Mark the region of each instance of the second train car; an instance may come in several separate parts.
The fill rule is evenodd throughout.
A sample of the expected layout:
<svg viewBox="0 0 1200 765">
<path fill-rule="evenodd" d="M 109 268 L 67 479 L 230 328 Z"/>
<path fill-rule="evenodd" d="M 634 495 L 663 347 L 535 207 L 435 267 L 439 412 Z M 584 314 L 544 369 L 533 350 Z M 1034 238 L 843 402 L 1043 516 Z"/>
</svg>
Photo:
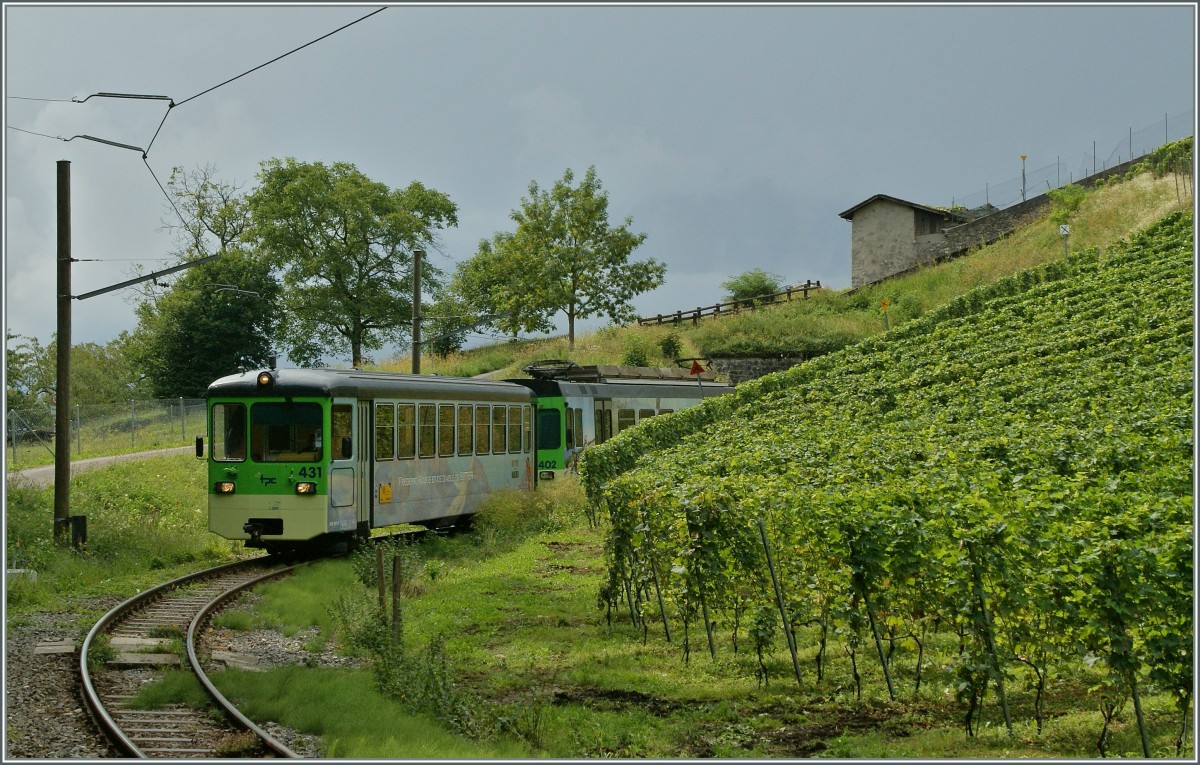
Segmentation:
<svg viewBox="0 0 1200 765">
<path fill-rule="evenodd" d="M 643 420 L 694 405 L 706 398 L 723 395 L 734 390 L 730 384 L 717 381 L 715 373 L 704 370 L 693 372 L 680 368 L 635 367 L 610 365 L 584 366 L 561 360 L 546 360 L 526 366 L 524 370 L 532 379 L 512 379 L 508 382 L 529 387 L 537 396 L 536 454 L 539 480 L 552 480 L 573 469 L 586 446 L 601 443 Z"/>
</svg>

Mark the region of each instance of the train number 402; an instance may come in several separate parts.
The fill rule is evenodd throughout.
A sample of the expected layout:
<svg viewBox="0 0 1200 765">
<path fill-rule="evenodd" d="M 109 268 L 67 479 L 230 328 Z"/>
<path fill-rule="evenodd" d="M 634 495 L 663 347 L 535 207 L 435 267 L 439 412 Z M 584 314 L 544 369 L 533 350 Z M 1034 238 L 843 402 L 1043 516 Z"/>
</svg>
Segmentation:
<svg viewBox="0 0 1200 765">
<path fill-rule="evenodd" d="M 314 466 L 312 467 L 302 467 L 299 471 L 299 476 L 307 478 L 320 478 L 322 474 L 322 468 L 318 466 Z"/>
</svg>

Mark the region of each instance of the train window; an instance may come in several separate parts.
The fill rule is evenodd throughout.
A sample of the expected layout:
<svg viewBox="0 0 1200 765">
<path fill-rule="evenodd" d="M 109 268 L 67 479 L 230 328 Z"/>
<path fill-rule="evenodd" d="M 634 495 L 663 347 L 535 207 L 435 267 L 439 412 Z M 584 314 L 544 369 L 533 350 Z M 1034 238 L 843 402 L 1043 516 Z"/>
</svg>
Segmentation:
<svg viewBox="0 0 1200 765">
<path fill-rule="evenodd" d="M 475 407 L 475 433 L 476 453 L 483 455 L 488 454 L 490 449 L 490 407 L 484 405 Z"/>
<path fill-rule="evenodd" d="M 331 417 L 332 423 L 332 437 L 331 446 L 333 450 L 332 459 L 339 460 L 349 459 L 353 457 L 353 441 L 352 437 L 353 409 L 350 404 L 337 404 L 332 407 Z"/>
<path fill-rule="evenodd" d="M 639 409 L 638 421 L 640 421 L 655 416 L 656 412 L 652 409 Z"/>
<path fill-rule="evenodd" d="M 246 422 L 245 405 L 238 403 L 217 403 L 212 407 L 212 459 L 220 461 L 243 461 L 246 455 Z"/>
<path fill-rule="evenodd" d="M 664 415 L 672 413 L 675 410 L 669 409 L 662 409 L 659 413 L 659 414 Z"/>
<path fill-rule="evenodd" d="M 397 404 L 398 424 L 398 447 L 397 456 L 401 459 L 412 459 L 416 453 L 416 413 L 414 404 Z"/>
<path fill-rule="evenodd" d="M 473 407 L 469 405 L 462 405 L 458 407 L 458 456 L 468 456 L 472 454 L 474 446 L 473 441 L 474 428 L 473 417 Z"/>
<path fill-rule="evenodd" d="M 521 449 L 521 412 L 520 407 L 514 406 L 508 407 L 508 447 L 510 453 L 520 453 Z"/>
<path fill-rule="evenodd" d="M 600 444 L 608 440 L 612 435 L 612 431 L 611 410 L 604 408 L 597 408 L 594 413 L 595 435 L 595 443 Z"/>
<path fill-rule="evenodd" d="M 494 406 L 492 412 L 492 450 L 493 454 L 503 454 L 506 450 L 506 408 L 503 406 Z"/>
<path fill-rule="evenodd" d="M 586 446 L 586 439 L 583 427 L 583 413 L 582 409 L 574 409 L 574 422 L 575 438 L 579 448 Z"/>
<path fill-rule="evenodd" d="M 321 450 L 322 408 L 318 403 L 270 403 L 264 402 L 251 405 L 251 457 L 257 462 L 313 462 L 319 459 Z"/>
<path fill-rule="evenodd" d="M 528 406 L 523 408 L 523 452 L 530 453 L 532 449 L 532 408 Z"/>
<path fill-rule="evenodd" d="M 420 404 L 418 410 L 419 419 L 418 430 L 418 452 L 420 457 L 424 458 L 433 457 L 436 449 L 436 407 L 432 404 Z"/>
<path fill-rule="evenodd" d="M 579 431 L 574 425 L 574 415 L 575 409 L 568 406 L 565 410 L 566 420 L 567 424 L 566 428 L 565 447 L 568 451 L 576 448 L 576 435 Z"/>
<path fill-rule="evenodd" d="M 455 448 L 455 426 L 456 420 L 455 407 L 452 403 L 448 405 L 440 405 L 438 409 L 438 426 L 439 440 L 438 454 L 441 458 L 454 456 Z"/>
<path fill-rule="evenodd" d="M 630 409 L 619 409 L 617 416 L 617 431 L 618 433 L 632 426 L 636 423 L 635 414 L 634 410 Z"/>
<path fill-rule="evenodd" d="M 389 404 L 377 403 L 375 409 L 375 460 L 392 460 L 395 456 L 395 404 Z"/>
<path fill-rule="evenodd" d="M 541 409 L 538 413 L 538 426 L 537 441 L 539 450 L 558 449 L 562 447 L 561 428 L 561 413 L 555 409 Z"/>
</svg>

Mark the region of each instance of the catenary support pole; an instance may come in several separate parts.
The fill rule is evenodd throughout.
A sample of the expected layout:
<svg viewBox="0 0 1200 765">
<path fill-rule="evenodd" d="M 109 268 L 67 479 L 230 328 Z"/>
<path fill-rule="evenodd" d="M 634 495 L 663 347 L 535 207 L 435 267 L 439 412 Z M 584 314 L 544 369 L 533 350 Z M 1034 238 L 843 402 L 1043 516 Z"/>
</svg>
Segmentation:
<svg viewBox="0 0 1200 765">
<path fill-rule="evenodd" d="M 421 336 L 421 262 L 424 252 L 417 248 L 413 253 L 413 290 L 412 307 L 413 311 L 412 326 L 412 374 L 420 374 Z"/>
<path fill-rule="evenodd" d="M 69 485 L 70 473 L 70 363 L 72 306 L 71 282 L 72 247 L 71 242 L 71 209 L 70 162 L 59 160 L 57 164 L 57 361 L 55 395 L 54 539 L 61 546 L 69 542 L 70 504 Z"/>
</svg>

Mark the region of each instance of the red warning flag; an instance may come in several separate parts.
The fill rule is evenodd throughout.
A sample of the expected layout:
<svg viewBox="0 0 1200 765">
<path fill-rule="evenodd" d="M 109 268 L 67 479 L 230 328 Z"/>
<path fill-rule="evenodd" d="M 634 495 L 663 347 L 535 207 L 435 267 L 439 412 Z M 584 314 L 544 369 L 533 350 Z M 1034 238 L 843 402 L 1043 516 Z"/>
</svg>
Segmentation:
<svg viewBox="0 0 1200 765">
<path fill-rule="evenodd" d="M 700 375 L 705 371 L 699 364 L 697 360 L 693 360 L 693 362 L 689 374 L 694 375 Z"/>
</svg>

